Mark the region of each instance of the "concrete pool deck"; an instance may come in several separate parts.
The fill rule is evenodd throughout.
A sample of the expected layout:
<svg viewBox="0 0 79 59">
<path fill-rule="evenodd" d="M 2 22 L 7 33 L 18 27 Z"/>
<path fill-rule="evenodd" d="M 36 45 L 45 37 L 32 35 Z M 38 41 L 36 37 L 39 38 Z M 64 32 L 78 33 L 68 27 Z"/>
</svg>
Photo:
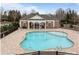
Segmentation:
<svg viewBox="0 0 79 59">
<path fill-rule="evenodd" d="M 47 30 L 43 29 L 39 30 L 31 29 L 33 30 L 29 29 L 31 30 L 25 29 L 19 29 L 8 35 L 1 39 L 0 40 L 0 47 L 1 45 L 0 50 L 0 54 L 4 55 L 5 54 L 11 55 L 20 54 L 32 52 L 33 52 L 35 51 L 26 50 L 22 49 L 19 44 L 20 44 L 20 41 L 21 43 L 26 33 L 32 31 L 59 31 L 66 32 L 68 34 L 68 38 L 72 39 L 70 40 L 74 42 L 74 45 L 70 48 L 63 49 L 59 49 L 59 51 L 64 52 L 76 54 L 79 54 L 79 32 L 72 30 L 67 29 L 63 29 L 59 28 L 60 29 L 45 29 Z M 56 51 L 56 49 L 51 49 L 53 48 L 46 50 L 43 51 Z"/>
</svg>

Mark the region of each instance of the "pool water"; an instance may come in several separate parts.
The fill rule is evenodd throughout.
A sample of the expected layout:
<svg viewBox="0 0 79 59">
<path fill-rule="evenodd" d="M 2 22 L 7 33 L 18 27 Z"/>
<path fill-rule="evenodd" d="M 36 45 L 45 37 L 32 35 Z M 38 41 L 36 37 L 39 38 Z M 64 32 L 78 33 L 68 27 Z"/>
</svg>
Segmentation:
<svg viewBox="0 0 79 59">
<path fill-rule="evenodd" d="M 26 49 L 39 51 L 48 49 L 53 48 L 67 48 L 72 47 L 73 43 L 72 42 L 68 37 L 67 39 L 67 34 L 62 32 L 30 32 L 28 33 L 27 33 L 24 39 L 21 43 L 22 44 L 20 44 L 22 48 Z"/>
</svg>

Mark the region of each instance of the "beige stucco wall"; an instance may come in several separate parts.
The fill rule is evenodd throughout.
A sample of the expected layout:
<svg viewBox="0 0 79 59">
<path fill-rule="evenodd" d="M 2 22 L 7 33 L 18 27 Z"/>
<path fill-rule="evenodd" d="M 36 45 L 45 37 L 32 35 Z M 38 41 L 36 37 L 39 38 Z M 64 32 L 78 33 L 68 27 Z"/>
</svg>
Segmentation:
<svg viewBox="0 0 79 59">
<path fill-rule="evenodd" d="M 61 21 L 57 20 L 53 22 L 55 22 L 55 27 L 58 28 L 60 27 L 60 22 Z"/>
<path fill-rule="evenodd" d="M 22 27 L 22 23 L 20 22 L 27 22 L 27 20 L 20 20 L 19 24 L 20 26 L 21 29 Z"/>
</svg>

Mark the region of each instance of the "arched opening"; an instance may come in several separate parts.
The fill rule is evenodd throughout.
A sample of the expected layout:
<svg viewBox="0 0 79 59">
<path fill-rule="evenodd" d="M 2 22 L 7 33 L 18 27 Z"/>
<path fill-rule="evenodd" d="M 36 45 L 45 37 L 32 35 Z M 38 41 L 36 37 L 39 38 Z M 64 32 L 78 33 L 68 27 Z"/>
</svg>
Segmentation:
<svg viewBox="0 0 79 59">
<path fill-rule="evenodd" d="M 28 28 L 28 22 L 21 22 L 22 26 L 22 28 Z"/>
<path fill-rule="evenodd" d="M 32 29 L 34 28 L 34 24 L 31 22 L 29 22 L 29 28 Z"/>
<path fill-rule="evenodd" d="M 42 22 L 40 24 L 40 29 L 44 29 L 45 28 L 45 24 L 46 23 Z"/>
<path fill-rule="evenodd" d="M 48 29 L 52 29 L 53 27 L 53 21 L 49 22 L 46 22 L 46 28 Z"/>
<path fill-rule="evenodd" d="M 37 22 L 35 22 L 35 29 L 39 29 L 39 23 Z"/>
</svg>

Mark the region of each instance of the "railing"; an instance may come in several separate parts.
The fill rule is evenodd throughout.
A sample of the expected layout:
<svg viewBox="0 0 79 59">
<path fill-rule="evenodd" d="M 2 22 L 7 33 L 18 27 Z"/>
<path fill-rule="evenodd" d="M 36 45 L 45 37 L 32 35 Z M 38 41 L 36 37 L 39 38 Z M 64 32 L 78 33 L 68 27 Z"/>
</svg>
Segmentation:
<svg viewBox="0 0 79 59">
<path fill-rule="evenodd" d="M 2 38 L 9 34 L 18 29 L 18 27 L 17 27 L 13 29 L 10 29 L 6 31 L 0 33 L 0 38 Z"/>
<path fill-rule="evenodd" d="M 39 53 L 38 51 L 34 52 L 30 52 L 28 53 L 16 54 L 17 55 L 79 55 L 79 54 L 77 54 L 66 52 L 62 52 L 58 51 L 60 52 L 56 51 L 40 51 L 40 54 Z"/>
</svg>

